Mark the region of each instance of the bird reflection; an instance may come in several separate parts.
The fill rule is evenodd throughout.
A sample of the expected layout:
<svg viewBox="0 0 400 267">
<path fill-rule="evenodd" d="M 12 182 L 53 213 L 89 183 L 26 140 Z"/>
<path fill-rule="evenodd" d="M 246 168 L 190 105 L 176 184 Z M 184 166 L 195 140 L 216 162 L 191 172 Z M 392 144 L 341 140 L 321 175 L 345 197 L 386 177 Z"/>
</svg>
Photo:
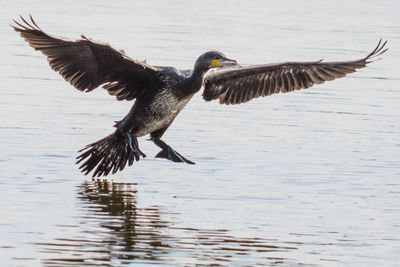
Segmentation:
<svg viewBox="0 0 400 267">
<path fill-rule="evenodd" d="M 158 207 L 154 206 L 142 209 L 137 208 L 135 183 L 121 183 L 98 179 L 90 181 L 86 181 L 78 187 L 78 198 L 81 202 L 83 214 L 79 223 L 80 233 L 74 236 L 66 238 L 59 238 L 53 243 L 39 243 L 45 248 L 42 252 L 54 255 L 62 255 L 62 257 L 51 257 L 43 261 L 45 265 L 60 266 L 80 264 L 89 265 L 100 265 L 111 266 L 115 262 L 122 263 L 146 261 L 160 262 L 162 255 L 166 253 L 168 245 L 164 243 L 161 229 L 167 227 L 167 222 L 161 220 Z"/>
<path fill-rule="evenodd" d="M 263 266 L 297 264 L 304 264 L 294 259 L 290 255 L 304 244 L 297 242 L 286 242 L 275 239 L 264 239 L 257 237 L 243 237 L 232 235 L 228 229 L 205 229 L 186 227 L 177 222 L 166 222 L 160 217 L 168 217 L 168 209 L 162 206 L 138 207 L 136 184 L 132 183 L 123 183 L 97 179 L 85 182 L 78 187 L 79 212 L 78 223 L 73 225 L 60 225 L 62 234 L 68 237 L 58 238 L 52 243 L 35 243 L 41 247 L 41 256 L 43 264 L 47 266 L 120 266 L 124 264 L 153 264 L 161 266 L 182 263 L 186 266 L 221 266 L 230 265 Z"/>
<path fill-rule="evenodd" d="M 156 206 L 138 210 L 136 200 L 136 196 L 137 190 L 133 188 L 134 183 L 120 183 L 97 179 L 97 180 L 86 182 L 81 186 L 81 190 L 79 198 L 88 205 L 87 209 L 90 211 L 89 215 L 102 216 L 112 216 L 104 218 L 101 226 L 112 231 L 114 237 L 118 237 L 115 241 L 122 251 L 131 252 L 141 252 L 146 253 L 146 258 L 156 259 L 156 253 L 163 253 L 162 247 L 167 247 L 163 244 L 160 229 L 167 226 L 167 223 L 161 220 L 158 208 Z M 129 259 L 138 257 L 138 255 L 127 255 L 122 258 Z"/>
</svg>

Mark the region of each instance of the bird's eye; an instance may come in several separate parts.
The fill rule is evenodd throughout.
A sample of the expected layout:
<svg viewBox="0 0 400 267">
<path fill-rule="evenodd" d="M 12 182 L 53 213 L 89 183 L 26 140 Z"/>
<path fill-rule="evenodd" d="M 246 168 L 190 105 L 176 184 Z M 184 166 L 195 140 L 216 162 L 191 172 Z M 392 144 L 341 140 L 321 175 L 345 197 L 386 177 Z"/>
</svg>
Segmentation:
<svg viewBox="0 0 400 267">
<path fill-rule="evenodd" d="M 216 60 L 221 59 L 221 56 L 217 55 L 213 58 L 216 59 L 218 59 Z"/>
</svg>

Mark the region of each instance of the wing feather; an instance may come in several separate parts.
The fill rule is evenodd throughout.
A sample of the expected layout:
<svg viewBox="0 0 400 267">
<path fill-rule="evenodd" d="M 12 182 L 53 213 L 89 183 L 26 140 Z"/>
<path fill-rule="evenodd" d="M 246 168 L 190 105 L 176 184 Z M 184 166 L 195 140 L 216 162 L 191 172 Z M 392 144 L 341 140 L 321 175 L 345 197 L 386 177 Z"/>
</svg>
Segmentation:
<svg viewBox="0 0 400 267">
<path fill-rule="evenodd" d="M 335 62 L 322 62 L 322 60 L 310 62 L 290 62 L 242 67 L 223 68 L 207 73 L 204 82 L 204 87 L 203 98 L 207 101 L 218 99 L 221 104 L 240 104 L 261 96 L 266 96 L 282 92 L 284 93 L 296 90 L 309 88 L 315 84 L 319 84 L 339 78 L 354 72 L 358 69 L 363 68 L 377 57 L 387 51 L 386 45 L 387 41 L 383 42 L 380 40 L 374 50 L 369 53 L 366 57 L 358 60 Z"/>
<path fill-rule="evenodd" d="M 270 82 L 270 87 L 268 87 L 264 88 L 264 95 L 262 96 L 267 96 L 273 94 L 275 91 L 276 85 L 277 87 L 276 82 L 276 80 L 274 74 L 275 73 L 271 73 L 270 80 L 271 84 Z"/>
<path fill-rule="evenodd" d="M 47 57 L 50 67 L 57 72 L 68 82 L 80 91 L 89 92 L 100 86 L 107 90 L 112 95 L 116 96 L 118 100 L 131 100 L 147 90 L 151 90 L 161 86 L 162 82 L 158 77 L 159 70 L 143 62 L 132 59 L 127 56 L 122 52 L 116 50 L 107 44 L 95 42 L 82 35 L 80 40 L 70 40 L 49 35 L 42 31 L 30 15 L 30 22 L 21 17 L 22 22 L 14 21 L 16 25 L 12 27 L 36 50 L 40 51 Z"/>
</svg>

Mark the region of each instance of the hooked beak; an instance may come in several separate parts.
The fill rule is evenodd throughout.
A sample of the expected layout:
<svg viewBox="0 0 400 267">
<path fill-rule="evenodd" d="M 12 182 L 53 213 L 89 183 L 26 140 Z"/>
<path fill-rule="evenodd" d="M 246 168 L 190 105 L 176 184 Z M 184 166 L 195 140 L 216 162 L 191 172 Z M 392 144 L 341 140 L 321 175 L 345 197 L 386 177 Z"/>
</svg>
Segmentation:
<svg viewBox="0 0 400 267">
<path fill-rule="evenodd" d="M 237 61 L 235 60 L 230 59 L 226 58 L 224 58 L 219 62 L 221 66 L 233 66 L 238 65 Z"/>
<path fill-rule="evenodd" d="M 233 66 L 239 65 L 238 64 L 236 60 L 234 60 L 226 58 L 221 58 L 223 59 L 215 59 L 212 61 L 212 65 L 215 67 L 220 68 L 218 67 Z"/>
</svg>

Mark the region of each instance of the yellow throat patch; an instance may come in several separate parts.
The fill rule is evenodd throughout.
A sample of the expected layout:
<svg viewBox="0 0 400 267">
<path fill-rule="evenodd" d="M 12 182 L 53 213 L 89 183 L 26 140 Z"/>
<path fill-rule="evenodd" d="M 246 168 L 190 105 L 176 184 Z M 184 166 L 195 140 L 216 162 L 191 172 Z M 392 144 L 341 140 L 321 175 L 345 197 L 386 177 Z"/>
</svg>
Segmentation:
<svg viewBox="0 0 400 267">
<path fill-rule="evenodd" d="M 212 65 L 215 67 L 221 67 L 221 65 L 218 61 L 217 59 L 213 59 L 212 61 Z"/>
</svg>

